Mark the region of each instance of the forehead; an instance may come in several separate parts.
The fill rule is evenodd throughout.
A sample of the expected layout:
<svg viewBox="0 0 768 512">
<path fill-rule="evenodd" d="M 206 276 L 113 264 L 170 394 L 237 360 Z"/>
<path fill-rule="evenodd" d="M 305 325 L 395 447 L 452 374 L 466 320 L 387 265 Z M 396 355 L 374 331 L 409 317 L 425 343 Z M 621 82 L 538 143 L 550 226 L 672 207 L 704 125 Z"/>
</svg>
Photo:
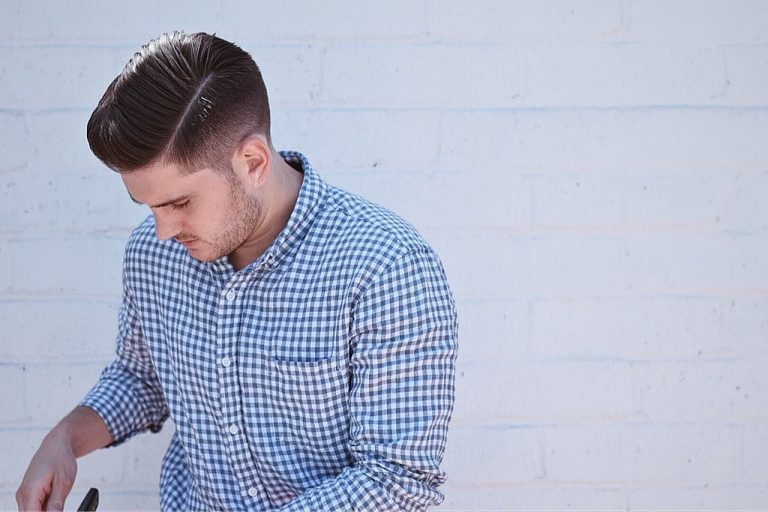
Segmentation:
<svg viewBox="0 0 768 512">
<path fill-rule="evenodd" d="M 156 163 L 121 174 L 123 181 L 130 196 L 137 202 L 152 205 L 157 205 L 178 199 L 182 196 L 200 193 L 214 189 L 221 178 L 210 169 L 202 169 L 191 174 L 182 172 L 181 168 L 177 165 Z"/>
</svg>

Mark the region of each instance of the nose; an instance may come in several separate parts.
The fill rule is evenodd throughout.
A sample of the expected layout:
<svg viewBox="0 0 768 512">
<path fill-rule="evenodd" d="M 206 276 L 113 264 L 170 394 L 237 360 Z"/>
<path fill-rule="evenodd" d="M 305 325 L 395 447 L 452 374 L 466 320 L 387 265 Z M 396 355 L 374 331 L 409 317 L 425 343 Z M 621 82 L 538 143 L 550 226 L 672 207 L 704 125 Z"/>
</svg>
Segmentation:
<svg viewBox="0 0 768 512">
<path fill-rule="evenodd" d="M 169 240 L 179 234 L 180 230 L 180 223 L 178 217 L 172 213 L 168 212 L 158 212 L 154 212 L 156 227 L 156 231 L 157 237 L 161 240 Z"/>
</svg>

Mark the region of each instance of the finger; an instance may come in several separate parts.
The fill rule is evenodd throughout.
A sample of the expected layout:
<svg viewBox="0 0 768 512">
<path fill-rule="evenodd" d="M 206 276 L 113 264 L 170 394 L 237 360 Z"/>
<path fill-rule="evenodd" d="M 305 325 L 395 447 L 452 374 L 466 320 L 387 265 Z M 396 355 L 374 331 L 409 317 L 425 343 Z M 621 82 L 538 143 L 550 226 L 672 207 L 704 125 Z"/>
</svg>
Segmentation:
<svg viewBox="0 0 768 512">
<path fill-rule="evenodd" d="M 74 483 L 74 479 L 64 476 L 57 476 L 54 479 L 51 493 L 47 500 L 46 507 L 46 511 L 63 511 L 64 507 L 65 501 L 72 488 Z"/>
</svg>

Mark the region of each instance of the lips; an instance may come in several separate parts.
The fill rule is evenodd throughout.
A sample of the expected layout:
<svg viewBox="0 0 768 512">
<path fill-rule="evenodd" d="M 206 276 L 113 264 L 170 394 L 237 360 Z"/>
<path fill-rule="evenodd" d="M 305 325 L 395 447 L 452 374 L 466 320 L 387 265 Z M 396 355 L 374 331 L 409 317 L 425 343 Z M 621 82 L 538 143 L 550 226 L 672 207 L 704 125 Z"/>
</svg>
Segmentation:
<svg viewBox="0 0 768 512">
<path fill-rule="evenodd" d="M 177 238 L 177 241 L 183 245 L 188 248 L 193 245 L 197 242 L 197 239 L 178 240 Z"/>
</svg>

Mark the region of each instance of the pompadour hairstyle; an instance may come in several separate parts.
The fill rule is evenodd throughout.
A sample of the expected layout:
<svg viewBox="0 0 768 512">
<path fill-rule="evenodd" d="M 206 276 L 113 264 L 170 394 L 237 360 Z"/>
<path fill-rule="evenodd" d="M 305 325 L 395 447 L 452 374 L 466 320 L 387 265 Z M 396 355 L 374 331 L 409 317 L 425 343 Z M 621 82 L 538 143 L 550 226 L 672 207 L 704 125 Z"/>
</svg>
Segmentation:
<svg viewBox="0 0 768 512">
<path fill-rule="evenodd" d="M 239 143 L 248 136 L 256 133 L 264 135 L 271 146 L 270 113 L 267 92 L 259 69 L 249 54 L 234 44 L 210 34 L 173 32 L 154 39 L 140 49 L 108 87 L 88 121 L 87 136 L 91 150 L 110 169 L 123 173 L 157 162 L 177 165 L 188 174 L 207 166 L 224 173 L 230 171 L 230 157 Z"/>
</svg>

